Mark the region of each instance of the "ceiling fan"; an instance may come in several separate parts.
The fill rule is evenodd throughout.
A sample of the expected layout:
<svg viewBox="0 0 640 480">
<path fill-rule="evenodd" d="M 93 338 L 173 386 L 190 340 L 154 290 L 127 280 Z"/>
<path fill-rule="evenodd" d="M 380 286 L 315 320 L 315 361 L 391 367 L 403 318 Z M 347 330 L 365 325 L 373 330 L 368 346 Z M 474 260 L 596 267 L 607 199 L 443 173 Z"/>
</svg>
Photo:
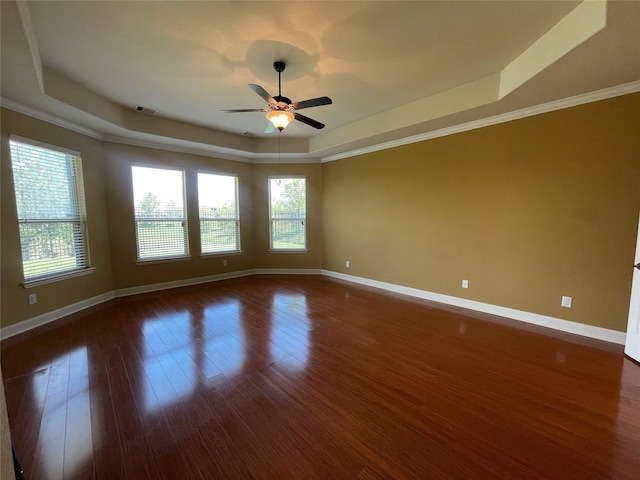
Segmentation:
<svg viewBox="0 0 640 480">
<path fill-rule="evenodd" d="M 294 119 L 306 124 L 317 129 L 325 128 L 325 124 L 295 112 L 297 110 L 318 106 L 331 104 L 332 100 L 325 96 L 293 103 L 289 98 L 282 96 L 281 91 L 281 74 L 284 70 L 286 65 L 281 61 L 276 61 L 273 66 L 278 73 L 278 95 L 273 97 L 262 87 L 256 84 L 249 84 L 250 88 L 268 102 L 268 108 L 256 109 L 244 109 L 222 110 L 220 112 L 229 113 L 262 112 L 268 112 L 266 116 L 269 121 L 264 133 L 271 133 L 276 128 L 281 131 Z"/>
</svg>

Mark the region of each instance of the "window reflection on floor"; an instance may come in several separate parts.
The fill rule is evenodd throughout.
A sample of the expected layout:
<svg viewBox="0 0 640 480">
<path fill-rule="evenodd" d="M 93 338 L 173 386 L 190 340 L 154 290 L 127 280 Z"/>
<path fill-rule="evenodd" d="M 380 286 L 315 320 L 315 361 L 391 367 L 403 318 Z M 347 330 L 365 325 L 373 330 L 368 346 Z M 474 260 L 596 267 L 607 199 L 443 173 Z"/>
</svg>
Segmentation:
<svg viewBox="0 0 640 480">
<path fill-rule="evenodd" d="M 289 370 L 298 371 L 305 368 L 308 362 L 310 321 L 308 317 L 306 297 L 300 294 L 284 294 L 278 293 L 273 296 L 271 316 L 265 311 L 264 324 L 260 324 L 260 318 L 254 318 L 252 322 L 242 318 L 242 306 L 238 299 L 227 299 L 198 311 L 182 311 L 163 314 L 145 321 L 143 327 L 142 369 L 143 375 L 141 379 L 145 413 L 151 413 L 188 399 L 200 385 L 207 384 L 213 378 L 231 378 L 241 374 L 249 358 L 257 364 L 265 360 L 272 361 Z M 244 320 L 257 329 L 268 328 L 270 332 L 268 345 L 251 344 Z M 255 349 L 249 353 L 248 348 Z"/>
<path fill-rule="evenodd" d="M 92 443 L 91 412 L 88 371 L 87 347 L 80 347 L 56 359 L 51 363 L 40 431 L 36 456 L 48 471 L 64 472 L 65 478 L 70 478 L 92 457 Z M 36 397 L 42 393 L 43 384 L 41 375 L 34 375 L 33 387 Z"/>
<path fill-rule="evenodd" d="M 309 336 L 310 322 L 308 315 L 306 297 L 302 294 L 292 294 L 276 293 L 273 298 L 271 341 L 271 358 L 287 368 L 295 370 L 304 369 L 307 364 L 309 352 Z"/>
<path fill-rule="evenodd" d="M 238 299 L 230 299 L 204 309 L 204 354 L 209 361 L 203 367 L 205 375 L 209 377 L 216 373 L 221 373 L 227 376 L 237 375 L 243 367 L 246 357 L 244 334 L 242 328 L 240 314 L 240 305 Z"/>
<path fill-rule="evenodd" d="M 164 407 L 190 395 L 194 388 L 197 372 L 194 364 L 191 360 L 194 354 L 190 331 L 190 316 L 187 311 L 165 314 L 146 321 L 143 326 L 144 346 L 143 370 L 147 380 L 144 384 L 144 402 L 145 410 L 149 413 L 160 407 Z"/>
</svg>

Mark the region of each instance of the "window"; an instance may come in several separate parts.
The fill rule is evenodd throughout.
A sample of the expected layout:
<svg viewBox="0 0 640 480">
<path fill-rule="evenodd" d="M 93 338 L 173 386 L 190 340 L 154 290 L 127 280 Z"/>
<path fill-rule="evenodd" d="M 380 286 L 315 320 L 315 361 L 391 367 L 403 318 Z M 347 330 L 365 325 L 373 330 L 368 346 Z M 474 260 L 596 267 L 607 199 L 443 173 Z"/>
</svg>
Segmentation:
<svg viewBox="0 0 640 480">
<path fill-rule="evenodd" d="M 198 173 L 198 192 L 199 208 L 201 251 L 204 254 L 239 251 L 240 249 L 237 179 L 235 176 L 204 173 Z"/>
<path fill-rule="evenodd" d="M 90 271 L 88 258 L 85 205 L 81 165 L 81 160 L 78 154 L 35 142 L 11 139 L 10 146 L 22 256 L 23 272 L 25 284 L 33 283 L 83 271 Z"/>
<path fill-rule="evenodd" d="M 176 169 L 138 166 L 134 165 L 132 169 L 132 176 L 136 229 L 137 257 L 140 261 L 188 257 L 188 248 L 185 193 L 184 171 Z"/>
<path fill-rule="evenodd" d="M 302 177 L 289 177 L 285 178 L 269 178 L 270 213 L 270 250 L 306 250 L 306 233 L 305 229 L 306 213 L 306 179 Z"/>
</svg>

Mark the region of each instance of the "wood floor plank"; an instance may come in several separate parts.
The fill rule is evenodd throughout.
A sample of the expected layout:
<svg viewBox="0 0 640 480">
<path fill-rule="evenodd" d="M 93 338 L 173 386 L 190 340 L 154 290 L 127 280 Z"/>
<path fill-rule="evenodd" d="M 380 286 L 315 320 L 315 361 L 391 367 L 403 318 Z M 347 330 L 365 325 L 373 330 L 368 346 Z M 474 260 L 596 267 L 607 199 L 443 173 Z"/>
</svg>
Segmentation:
<svg viewBox="0 0 640 480">
<path fill-rule="evenodd" d="M 32 375 L 23 375 L 5 380 L 5 389 L 8 415 L 10 424 L 20 435 L 13 435 L 12 440 L 15 450 L 19 452 L 18 457 L 22 468 L 32 469 L 34 455 L 25 455 L 21 452 L 28 452 L 37 445 L 45 402 L 50 369 L 46 368 L 35 371 Z"/>
<path fill-rule="evenodd" d="M 328 479 L 612 479 L 640 479 L 640 366 L 625 358 L 619 346 L 317 276 L 284 276 L 260 275 L 121 298 L 3 342 L 1 357 L 12 437 L 28 479 Z"/>
</svg>

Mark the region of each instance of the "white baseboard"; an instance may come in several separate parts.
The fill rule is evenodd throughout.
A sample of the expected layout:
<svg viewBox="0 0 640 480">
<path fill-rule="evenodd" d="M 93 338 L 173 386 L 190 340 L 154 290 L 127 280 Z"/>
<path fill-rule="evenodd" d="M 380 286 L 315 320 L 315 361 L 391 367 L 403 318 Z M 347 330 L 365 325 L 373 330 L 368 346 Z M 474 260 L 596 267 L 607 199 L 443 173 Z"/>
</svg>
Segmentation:
<svg viewBox="0 0 640 480">
<path fill-rule="evenodd" d="M 0 329 L 0 340 L 6 339 L 112 299 L 126 296 L 206 283 L 245 276 L 275 274 L 322 275 L 410 296 L 490 314 L 570 333 L 618 344 L 625 345 L 626 334 L 622 332 L 560 319 L 533 313 L 426 291 L 322 269 L 290 269 L 264 268 L 246 270 L 141 286 L 119 289 L 66 306 Z"/>
<path fill-rule="evenodd" d="M 328 270 L 322 270 L 322 274 L 331 277 L 410 296 L 490 314 L 557 330 L 618 344 L 625 345 L 626 333 L 542 315 L 456 297 L 431 292 L 403 286 L 345 274 Z"/>
<path fill-rule="evenodd" d="M 201 284 L 228 279 L 237 278 L 254 275 L 277 274 L 289 274 L 308 275 L 312 274 L 321 275 L 321 269 L 281 269 L 273 268 L 269 269 L 252 269 L 200 277 L 186 279 L 168 282 L 133 287 L 115 290 L 115 298 L 175 288 Z"/>
<path fill-rule="evenodd" d="M 117 298 L 181 287 L 194 285 L 247 276 L 265 274 L 321 274 L 321 269 L 273 269 L 253 269 L 173 281 L 114 290 L 110 292 L 75 303 L 50 312 L 45 313 L 10 326 L 0 328 L 0 340 L 6 339 L 65 317 L 69 315 L 112 299 Z"/>
<path fill-rule="evenodd" d="M 114 295 L 116 298 L 164 290 L 175 288 L 195 285 L 217 281 L 254 275 L 256 271 L 252 269 L 250 270 L 245 270 L 206 276 L 153 284 L 138 286 L 115 290 Z"/>
<path fill-rule="evenodd" d="M 322 275 L 322 269 L 289 269 L 267 268 L 262 268 L 260 269 L 254 269 L 255 274 L 261 275 L 274 274 L 283 274 L 306 275 Z"/>
<path fill-rule="evenodd" d="M 11 337 L 60 319 L 72 314 L 100 304 L 114 298 L 114 292 L 112 291 L 93 297 L 89 298 L 73 304 L 57 309 L 0 329 L 0 340 L 4 340 Z"/>
</svg>

